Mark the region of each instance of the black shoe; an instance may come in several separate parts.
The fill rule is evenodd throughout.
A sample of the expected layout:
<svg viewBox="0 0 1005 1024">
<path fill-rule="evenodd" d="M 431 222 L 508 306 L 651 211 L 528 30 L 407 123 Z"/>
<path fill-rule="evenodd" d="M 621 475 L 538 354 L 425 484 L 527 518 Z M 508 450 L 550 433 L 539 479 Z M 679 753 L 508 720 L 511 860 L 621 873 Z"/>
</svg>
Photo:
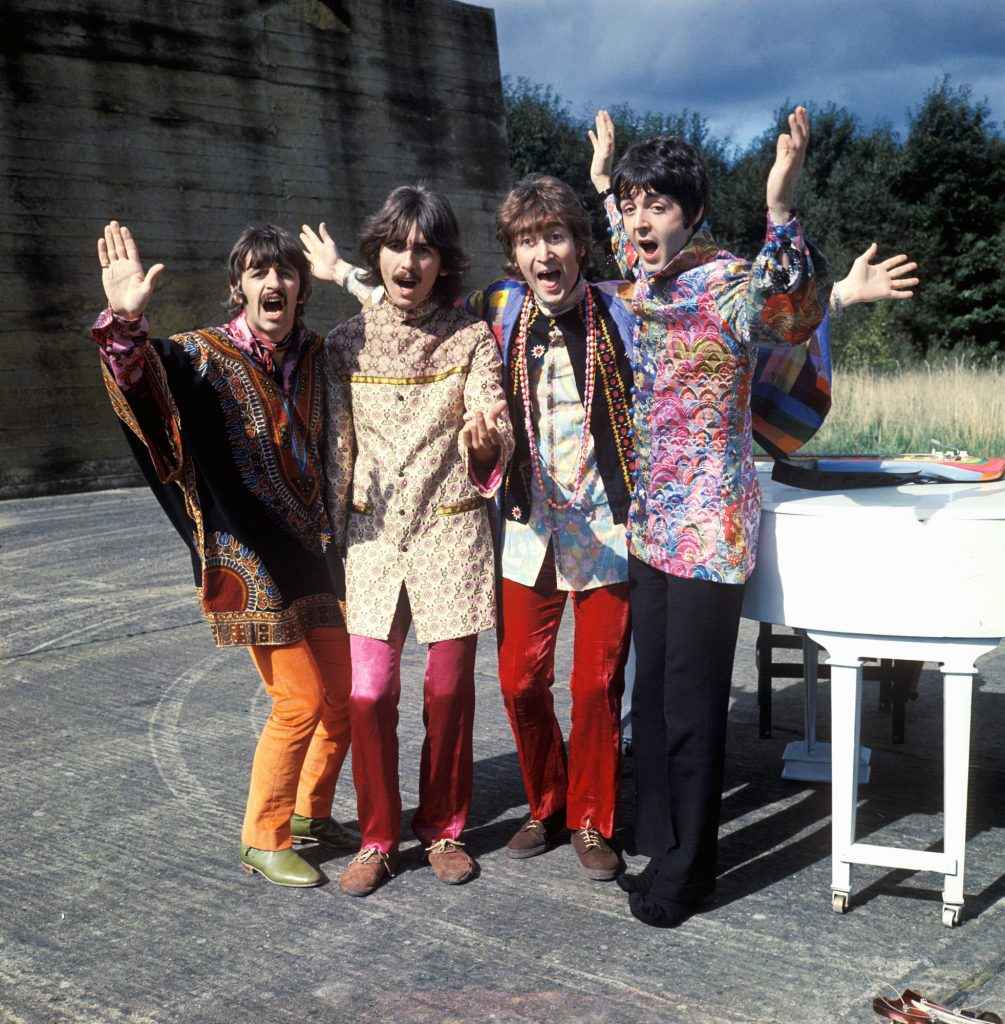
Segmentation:
<svg viewBox="0 0 1005 1024">
<path fill-rule="evenodd" d="M 665 928 L 674 928 L 680 925 L 700 909 L 697 905 L 672 902 L 658 902 L 648 899 L 645 894 L 636 892 L 629 895 L 629 905 L 631 914 L 640 921 L 652 927 Z"/>
<path fill-rule="evenodd" d="M 625 872 L 617 877 L 616 884 L 625 892 L 629 894 L 646 894 L 654 882 L 658 868 L 657 860 L 653 857 L 641 872 L 633 874 Z"/>
</svg>

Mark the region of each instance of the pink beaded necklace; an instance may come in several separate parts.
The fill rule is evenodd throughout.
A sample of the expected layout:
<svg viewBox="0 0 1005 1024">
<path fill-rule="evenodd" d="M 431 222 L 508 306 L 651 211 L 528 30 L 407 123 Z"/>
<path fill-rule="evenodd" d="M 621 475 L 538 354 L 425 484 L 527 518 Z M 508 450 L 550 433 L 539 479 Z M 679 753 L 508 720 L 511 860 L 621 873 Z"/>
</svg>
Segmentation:
<svg viewBox="0 0 1005 1024">
<path fill-rule="evenodd" d="M 579 450 L 579 455 L 574 487 L 571 498 L 565 501 L 559 501 L 547 495 L 541 469 L 541 458 L 534 433 L 527 362 L 527 344 L 530 328 L 537 314 L 537 307 L 532 294 L 528 292 L 521 311 L 516 341 L 516 364 L 522 383 L 522 390 L 525 424 L 532 470 L 540 492 L 545 495 L 548 506 L 555 511 L 569 511 L 580 499 L 586 476 L 586 466 L 590 444 L 590 424 L 596 371 L 597 341 L 595 310 L 591 289 L 587 287 L 584 295 L 586 330 L 586 353 L 584 410 L 585 416 Z M 549 335 L 560 331 L 553 319 Z M 518 389 L 521 382 L 516 381 Z"/>
</svg>

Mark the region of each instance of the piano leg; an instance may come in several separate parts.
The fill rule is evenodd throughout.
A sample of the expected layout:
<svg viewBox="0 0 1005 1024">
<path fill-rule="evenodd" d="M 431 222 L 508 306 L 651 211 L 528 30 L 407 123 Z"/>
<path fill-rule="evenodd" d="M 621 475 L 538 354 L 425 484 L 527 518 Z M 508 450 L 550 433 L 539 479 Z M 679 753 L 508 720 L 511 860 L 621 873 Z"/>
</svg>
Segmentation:
<svg viewBox="0 0 1005 1024">
<path fill-rule="evenodd" d="M 944 671 L 944 853 L 955 860 L 956 868 L 955 874 L 945 876 L 943 894 L 943 923 L 950 927 L 960 923 L 964 902 L 964 875 L 966 836 L 966 816 L 970 754 L 970 740 L 973 679 L 973 674 Z"/>
<path fill-rule="evenodd" d="M 846 858 L 855 838 L 859 771 L 860 714 L 862 695 L 862 668 L 860 660 L 856 659 L 854 664 L 836 664 L 832 657 L 831 661 L 832 845 L 832 906 L 835 911 L 843 913 L 847 908 L 851 885 L 851 864 Z"/>
</svg>

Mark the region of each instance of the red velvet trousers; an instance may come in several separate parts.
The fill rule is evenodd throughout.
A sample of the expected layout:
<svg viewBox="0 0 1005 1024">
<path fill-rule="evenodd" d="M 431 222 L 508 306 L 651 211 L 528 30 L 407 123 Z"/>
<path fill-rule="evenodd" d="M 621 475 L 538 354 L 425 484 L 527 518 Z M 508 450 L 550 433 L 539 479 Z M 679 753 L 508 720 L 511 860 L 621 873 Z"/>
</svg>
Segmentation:
<svg viewBox="0 0 1005 1024">
<path fill-rule="evenodd" d="M 542 820 L 564 809 L 568 828 L 577 829 L 590 825 L 608 838 L 613 834 L 616 799 L 620 775 L 620 707 L 631 632 L 627 582 L 571 593 L 575 622 L 572 672 L 570 682 L 572 702 L 568 755 L 553 707 L 554 657 L 557 634 L 569 592 L 556 589 L 554 563 L 550 553 L 533 588 L 505 579 L 501 580 L 501 622 L 499 630 L 499 672 L 503 698 L 516 743 L 519 762 L 532 818 Z"/>
</svg>

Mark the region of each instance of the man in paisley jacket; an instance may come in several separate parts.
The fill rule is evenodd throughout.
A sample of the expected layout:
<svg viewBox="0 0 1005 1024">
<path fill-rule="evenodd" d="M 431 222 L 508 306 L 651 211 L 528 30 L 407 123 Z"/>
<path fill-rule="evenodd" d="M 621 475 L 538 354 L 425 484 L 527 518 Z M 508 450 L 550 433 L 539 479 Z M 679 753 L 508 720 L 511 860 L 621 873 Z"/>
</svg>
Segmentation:
<svg viewBox="0 0 1005 1024">
<path fill-rule="evenodd" d="M 499 238 L 507 257 L 507 276 L 466 297 L 465 308 L 488 322 L 499 346 L 516 447 L 499 493 L 501 512 L 499 671 L 504 702 L 514 736 L 531 814 L 507 843 L 506 854 L 519 860 L 545 852 L 568 828 L 582 871 L 593 880 L 612 880 L 622 864 L 611 844 L 620 771 L 620 710 L 629 633 L 628 568 L 625 529 L 635 466 L 631 429 L 632 353 L 636 318 L 631 309 L 632 282 L 589 283 L 581 273 L 591 238 L 587 214 L 569 185 L 551 176 L 531 175 L 519 182 L 503 201 L 497 219 Z M 381 301 L 384 293 L 362 283 L 360 270 L 340 258 L 324 224 L 318 234 L 305 225 L 301 237 L 318 279 L 337 281 L 366 305 Z M 555 647 L 563 610 L 571 594 L 575 621 L 571 678 L 572 724 L 567 748 L 552 700 Z M 880 280 L 871 294 L 848 279 L 841 286 L 849 303 L 882 297 L 880 285 L 900 258 L 874 268 L 862 260 Z M 793 380 L 793 362 L 765 356 L 762 379 Z M 776 442 L 784 439 L 763 417 L 759 424 Z M 796 443 L 790 417 L 788 445 Z"/>
<path fill-rule="evenodd" d="M 138 462 L 158 500 L 189 549 L 200 603 L 218 646 L 246 646 L 273 704 L 256 749 L 242 834 L 241 865 L 282 886 L 320 885 L 324 877 L 291 847 L 294 840 L 318 841 L 335 846 L 355 845 L 355 838 L 330 817 L 336 781 L 349 744 L 349 646 L 341 608 L 341 567 L 331 556 L 331 530 L 322 487 L 322 432 L 327 418 L 321 368 L 322 337 L 305 327 L 301 313 L 312 289 L 309 267 L 293 237 L 271 224 L 246 229 L 230 252 L 230 322 L 161 340 L 149 338 L 145 310 L 164 265 L 144 269 L 130 229 L 112 220 L 97 245 L 108 306 L 91 329 L 101 357 L 104 383 Z M 349 456 L 347 440 L 327 432 L 329 465 Z"/>
<path fill-rule="evenodd" d="M 466 265 L 455 214 L 442 196 L 421 186 L 402 186 L 391 193 L 384 205 L 363 227 L 360 242 L 370 288 L 380 283 L 385 298 L 333 330 L 325 345 L 325 368 L 334 436 L 354 439 L 354 465 L 336 456 L 325 468 L 336 543 L 345 547 L 348 620 L 353 669 L 350 703 L 361 850 L 340 877 L 340 888 L 349 895 L 366 896 L 393 874 L 401 829 L 397 731 L 401 650 L 411 621 L 419 643 L 428 645 L 423 710 L 426 733 L 420 762 L 419 803 L 411 827 L 424 844 L 438 879 L 453 885 L 471 878 L 476 867 L 460 839 L 470 804 L 473 764 L 474 662 L 478 632 L 495 626 L 494 556 L 487 500 L 497 489 L 514 443 L 501 385 L 499 354 L 489 328 L 453 304 Z M 315 261 L 316 276 L 326 277 Z"/>
<path fill-rule="evenodd" d="M 633 915 L 649 925 L 674 928 L 696 911 L 713 892 L 730 684 L 744 585 L 754 565 L 760 504 L 752 444 L 752 391 L 759 347 L 767 344 L 796 352 L 812 338 L 827 309 L 832 284 L 823 258 L 807 241 L 793 209 L 793 195 L 808 145 L 809 117 L 801 106 L 789 116 L 789 132 L 779 135 L 775 162 L 767 181 L 768 226 L 764 247 L 752 264 L 718 248 L 704 222 L 709 206 L 709 182 L 700 154 L 681 140 L 661 136 L 632 145 L 613 172 L 614 128 L 606 111 L 598 113 L 591 175 L 598 192 L 605 196 L 615 255 L 622 273 L 635 282 L 630 304 L 637 318 L 633 347 L 634 425 L 637 471 L 628 519 L 628 552 L 633 633 L 637 656 L 632 716 L 636 798 L 636 849 L 652 858 L 642 875 L 620 877 Z"/>
</svg>

